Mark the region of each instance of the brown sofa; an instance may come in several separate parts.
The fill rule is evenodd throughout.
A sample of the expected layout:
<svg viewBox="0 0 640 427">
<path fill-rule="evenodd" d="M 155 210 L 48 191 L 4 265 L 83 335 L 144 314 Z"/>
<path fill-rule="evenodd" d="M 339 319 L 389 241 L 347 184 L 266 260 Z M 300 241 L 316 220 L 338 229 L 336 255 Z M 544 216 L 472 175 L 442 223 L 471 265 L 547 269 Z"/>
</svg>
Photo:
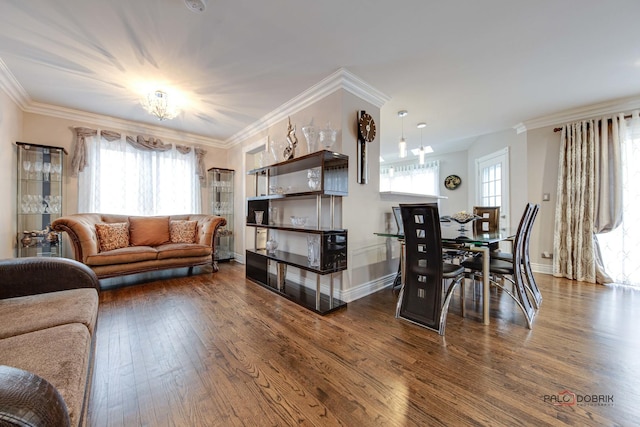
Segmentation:
<svg viewBox="0 0 640 427">
<path fill-rule="evenodd" d="M 0 260 L 0 425 L 13 425 L 26 426 L 37 425 L 74 426 L 83 425 L 87 399 L 90 393 L 99 297 L 99 280 L 92 270 L 76 261 L 62 258 L 23 258 Z"/>
<path fill-rule="evenodd" d="M 69 215 L 58 218 L 52 224 L 53 230 L 66 232 L 70 239 L 74 252 L 75 259 L 90 267 L 100 279 L 111 277 L 157 270 L 210 265 L 217 272 L 217 266 L 213 259 L 215 236 L 218 228 L 226 224 L 226 219 L 211 215 L 186 215 L 142 217 L 135 216 L 87 213 Z M 174 226 L 178 223 L 195 226 L 194 240 L 174 238 Z M 108 232 L 128 234 L 128 241 L 120 241 L 116 238 L 111 240 L 104 237 L 105 227 L 114 228 Z M 114 229 L 119 226 L 123 226 L 119 231 Z"/>
</svg>

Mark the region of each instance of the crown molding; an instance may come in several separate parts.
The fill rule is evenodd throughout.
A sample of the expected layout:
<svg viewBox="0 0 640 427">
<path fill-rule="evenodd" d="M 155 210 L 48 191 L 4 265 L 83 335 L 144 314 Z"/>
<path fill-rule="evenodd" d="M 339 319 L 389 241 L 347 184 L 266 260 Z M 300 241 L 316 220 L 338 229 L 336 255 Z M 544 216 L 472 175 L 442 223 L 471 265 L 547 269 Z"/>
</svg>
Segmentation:
<svg viewBox="0 0 640 427">
<path fill-rule="evenodd" d="M 11 100 L 23 110 L 32 102 L 28 94 L 8 68 L 2 59 L 0 57 L 0 88 L 8 95 Z"/>
<path fill-rule="evenodd" d="M 86 122 L 100 126 L 113 127 L 123 131 L 136 132 L 150 134 L 160 138 L 178 140 L 182 142 L 218 148 L 229 148 L 265 130 L 289 116 L 315 103 L 338 90 L 342 89 L 379 108 L 383 106 L 390 98 L 344 68 L 339 69 L 327 77 L 224 141 L 214 139 L 191 133 L 178 131 L 165 128 L 88 112 L 43 103 L 33 102 L 27 93 L 0 58 L 0 86 L 7 94 L 24 112 L 43 115 L 70 120 Z"/>
<path fill-rule="evenodd" d="M 640 109 L 640 96 L 634 96 L 632 97 L 620 98 L 600 103 L 593 104 L 576 108 L 526 121 L 518 124 L 513 127 L 518 134 L 530 130 L 550 126 L 562 125 L 572 122 L 602 116 L 610 115 L 629 111 L 635 109 Z"/>
<path fill-rule="evenodd" d="M 225 141 L 229 147 L 240 143 L 265 130 L 289 116 L 315 103 L 338 90 L 343 89 L 379 108 L 391 98 L 371 86 L 344 68 L 340 68 L 335 72 L 258 120 L 235 134 Z"/>
<path fill-rule="evenodd" d="M 178 141 L 182 144 L 186 143 L 217 148 L 226 148 L 223 142 L 218 140 L 191 133 L 155 126 L 94 113 L 41 103 L 31 102 L 23 111 L 29 113 L 44 115 L 79 122 L 84 122 L 103 127 L 112 128 L 126 132 L 141 133 L 159 138 L 169 140 Z"/>
</svg>

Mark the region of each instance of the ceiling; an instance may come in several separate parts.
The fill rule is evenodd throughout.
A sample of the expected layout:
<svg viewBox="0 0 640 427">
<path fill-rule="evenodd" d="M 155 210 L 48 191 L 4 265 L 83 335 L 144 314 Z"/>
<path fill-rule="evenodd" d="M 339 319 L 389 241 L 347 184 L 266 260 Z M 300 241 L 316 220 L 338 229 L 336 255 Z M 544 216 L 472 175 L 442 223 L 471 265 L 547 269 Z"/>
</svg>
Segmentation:
<svg viewBox="0 0 640 427">
<path fill-rule="evenodd" d="M 463 149 L 478 136 L 507 129 L 529 120 L 586 105 L 640 95 L 640 2 L 636 0 L 539 0 L 527 2 L 508 0 L 347 0 L 269 0 L 206 0 L 206 11 L 200 15 L 188 10 L 182 0 L 3 0 L 0 4 L 0 59 L 31 105 L 77 110 L 155 125 L 212 139 L 217 144 L 228 145 L 233 136 L 342 67 L 390 98 L 381 110 L 380 139 L 383 158 L 393 161 L 402 131 L 397 110 L 408 110 L 403 129 L 410 149 L 419 147 L 421 135 L 416 123 L 427 122 L 421 138 L 438 153 Z M 138 102 L 143 90 L 160 86 L 182 97 L 183 112 L 173 120 L 158 123 L 141 108 Z"/>
</svg>

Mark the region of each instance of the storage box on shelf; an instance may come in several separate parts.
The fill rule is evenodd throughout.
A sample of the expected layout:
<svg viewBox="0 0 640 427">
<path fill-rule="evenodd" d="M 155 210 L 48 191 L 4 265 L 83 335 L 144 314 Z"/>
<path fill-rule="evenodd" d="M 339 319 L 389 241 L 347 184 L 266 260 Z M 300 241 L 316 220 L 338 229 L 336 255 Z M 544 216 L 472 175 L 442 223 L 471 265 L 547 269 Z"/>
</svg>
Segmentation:
<svg viewBox="0 0 640 427">
<path fill-rule="evenodd" d="M 255 178 L 256 183 L 255 190 L 256 196 L 248 198 L 247 226 L 254 228 L 255 248 L 246 250 L 246 272 L 247 278 L 317 313 L 325 314 L 345 306 L 346 303 L 334 297 L 334 274 L 347 269 L 347 230 L 335 226 L 339 219 L 335 216 L 337 198 L 348 195 L 348 156 L 324 150 L 294 159 L 249 171 Z M 297 217 L 298 221 L 283 220 L 281 211 L 295 201 L 315 203 L 315 221 L 305 221 L 306 217 Z M 287 272 L 287 265 L 305 272 L 296 283 Z M 315 289 L 304 286 L 303 280 L 307 273 L 315 274 Z M 328 292 L 322 292 L 322 277 L 328 277 Z M 273 247 L 276 243 L 269 236 L 278 233 L 277 249 Z M 322 201 L 329 201 L 328 206 Z"/>
<path fill-rule="evenodd" d="M 224 217 L 226 220 L 226 226 L 220 228 L 215 236 L 215 248 L 214 259 L 217 261 L 228 261 L 234 259 L 234 208 L 233 204 L 234 196 L 234 180 L 235 170 L 220 168 L 210 168 L 207 172 L 210 192 L 210 213 L 215 215 Z"/>
<path fill-rule="evenodd" d="M 17 142 L 17 152 L 17 257 L 48 256 L 61 256 L 60 250 L 62 234 L 51 229 L 50 223 L 62 215 L 62 196 L 63 154 L 67 154 L 65 148 Z"/>
</svg>

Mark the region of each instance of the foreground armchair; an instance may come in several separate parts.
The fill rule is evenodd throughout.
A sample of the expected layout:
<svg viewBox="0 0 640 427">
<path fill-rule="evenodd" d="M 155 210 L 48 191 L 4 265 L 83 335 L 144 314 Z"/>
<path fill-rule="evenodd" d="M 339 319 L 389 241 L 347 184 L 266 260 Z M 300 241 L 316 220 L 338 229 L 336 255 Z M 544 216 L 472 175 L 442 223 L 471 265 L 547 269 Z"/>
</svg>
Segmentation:
<svg viewBox="0 0 640 427">
<path fill-rule="evenodd" d="M 35 425 L 75 426 L 82 425 L 91 381 L 99 296 L 99 281 L 94 272 L 84 265 L 73 260 L 58 258 L 0 259 L 0 425 L 28 426 Z"/>
</svg>

